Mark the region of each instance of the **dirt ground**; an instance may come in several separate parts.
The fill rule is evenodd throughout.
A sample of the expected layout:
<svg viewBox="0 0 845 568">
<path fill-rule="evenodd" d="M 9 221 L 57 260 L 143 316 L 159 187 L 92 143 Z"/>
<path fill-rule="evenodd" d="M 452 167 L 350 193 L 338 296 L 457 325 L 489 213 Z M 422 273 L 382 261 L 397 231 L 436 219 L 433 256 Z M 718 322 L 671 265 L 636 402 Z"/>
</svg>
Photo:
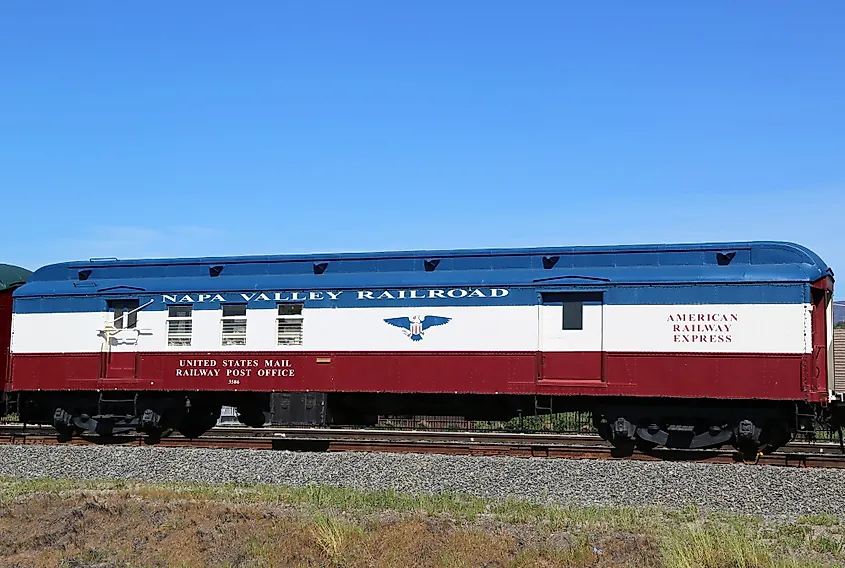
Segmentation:
<svg viewBox="0 0 845 568">
<path fill-rule="evenodd" d="M 745 520 L 726 520 L 725 528 L 711 528 L 697 516 L 656 518 L 653 512 L 637 517 L 629 513 L 569 511 L 563 515 L 517 505 L 490 509 L 489 504 L 468 515 L 466 503 L 453 507 L 407 506 L 406 502 L 370 498 L 368 507 L 355 506 L 365 501 L 336 493 L 297 494 L 295 499 L 268 492 L 242 493 L 193 487 L 188 491 L 153 486 L 75 487 L 71 484 L 54 487 L 42 485 L 6 487 L 0 506 L 0 567 L 232 566 L 327 567 L 543 567 L 562 566 L 629 567 L 828 566 L 840 564 L 842 545 L 838 520 L 825 518 L 797 525 L 770 526 L 753 522 L 755 533 L 744 533 Z M 796 533 L 783 533 L 783 526 L 805 527 Z M 687 532 L 677 533 L 676 525 L 688 525 Z"/>
</svg>

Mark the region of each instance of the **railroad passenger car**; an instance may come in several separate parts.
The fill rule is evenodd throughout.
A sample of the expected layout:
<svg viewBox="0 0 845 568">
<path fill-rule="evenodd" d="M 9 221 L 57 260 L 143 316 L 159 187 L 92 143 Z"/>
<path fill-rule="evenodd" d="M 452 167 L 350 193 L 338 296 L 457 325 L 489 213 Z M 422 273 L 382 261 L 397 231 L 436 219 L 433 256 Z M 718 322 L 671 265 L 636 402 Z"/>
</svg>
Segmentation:
<svg viewBox="0 0 845 568">
<path fill-rule="evenodd" d="M 20 394 L 22 415 L 29 421 L 52 423 L 68 436 L 85 429 L 106 433 L 134 427 L 153 436 L 170 427 L 195 437 L 214 425 L 222 405 L 237 407 L 242 421 L 258 427 L 265 422 L 272 393 L 294 393 L 296 401 L 314 406 L 327 423 L 368 424 L 381 414 L 454 414 L 480 421 L 572 409 L 590 409 L 601 435 L 621 446 L 715 447 L 726 443 L 751 451 L 781 446 L 795 432 L 832 417 L 841 399 L 832 379 L 832 271 L 815 253 L 799 245 L 782 242 L 733 242 L 668 245 L 429 251 L 183 259 L 99 260 L 46 265 L 15 291 L 9 389 Z"/>
<path fill-rule="evenodd" d="M 12 292 L 26 281 L 31 272 L 21 267 L 7 264 L 0 264 L 0 377 L 5 379 L 8 375 L 9 351 L 11 336 L 12 312 Z M 8 414 L 8 399 L 3 392 L 3 408 Z M 5 388 L 5 380 L 0 388 L 1 393 Z"/>
</svg>

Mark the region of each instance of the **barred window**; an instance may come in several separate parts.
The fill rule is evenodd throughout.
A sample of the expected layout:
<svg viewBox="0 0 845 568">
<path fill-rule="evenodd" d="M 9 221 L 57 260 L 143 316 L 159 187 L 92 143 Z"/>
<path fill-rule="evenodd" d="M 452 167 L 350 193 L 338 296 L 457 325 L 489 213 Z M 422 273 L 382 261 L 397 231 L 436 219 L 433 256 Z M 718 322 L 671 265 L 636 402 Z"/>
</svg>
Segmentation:
<svg viewBox="0 0 845 568">
<path fill-rule="evenodd" d="M 246 315 L 246 304 L 224 304 L 222 307 L 222 346 L 235 345 L 246 345 L 247 322 Z"/>
<path fill-rule="evenodd" d="M 168 346 L 190 346 L 192 333 L 192 305 L 174 305 L 168 307 L 167 334 L 167 342 Z"/>
<path fill-rule="evenodd" d="M 277 345 L 281 346 L 288 345 L 302 345 L 303 333 L 303 327 L 302 304 L 278 304 L 277 329 Z"/>
</svg>

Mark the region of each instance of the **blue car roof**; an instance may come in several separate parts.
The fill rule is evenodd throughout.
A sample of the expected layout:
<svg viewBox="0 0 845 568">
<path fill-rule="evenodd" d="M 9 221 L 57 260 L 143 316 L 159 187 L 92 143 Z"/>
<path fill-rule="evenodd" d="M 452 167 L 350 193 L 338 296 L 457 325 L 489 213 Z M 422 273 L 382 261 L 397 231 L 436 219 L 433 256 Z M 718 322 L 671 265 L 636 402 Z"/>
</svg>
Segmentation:
<svg viewBox="0 0 845 568">
<path fill-rule="evenodd" d="M 94 259 L 53 264 L 39 268 L 15 294 L 21 296 L 81 294 L 140 291 L 153 292 L 223 290 L 346 288 L 358 287 L 473 286 L 531 285 L 543 282 L 581 283 L 599 281 L 620 284 L 643 283 L 746 282 L 811 282 L 834 274 L 819 256 L 807 248 L 795 243 L 772 241 L 680 244 L 433 250 L 184 258 L 132 259 Z"/>
</svg>

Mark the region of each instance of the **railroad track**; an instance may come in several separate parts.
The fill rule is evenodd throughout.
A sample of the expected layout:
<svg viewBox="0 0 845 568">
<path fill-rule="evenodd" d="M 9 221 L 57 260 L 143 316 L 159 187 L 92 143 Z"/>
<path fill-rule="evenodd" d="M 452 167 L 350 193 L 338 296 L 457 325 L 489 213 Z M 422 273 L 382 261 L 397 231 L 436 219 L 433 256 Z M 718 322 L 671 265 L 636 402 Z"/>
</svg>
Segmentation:
<svg viewBox="0 0 845 568">
<path fill-rule="evenodd" d="M 224 449 L 254 449 L 323 452 L 352 452 L 427 453 L 454 455 L 529 457 L 568 459 L 615 459 L 661 461 L 688 461 L 702 463 L 739 463 L 793 467 L 845 468 L 845 457 L 837 443 L 792 443 L 775 453 L 759 456 L 750 463 L 732 450 L 669 450 L 635 451 L 631 454 L 619 455 L 611 445 L 594 435 L 579 435 L 491 433 L 305 428 L 273 428 L 257 429 L 229 426 L 216 427 L 201 437 L 193 439 L 174 434 L 153 442 L 143 436 L 130 435 L 106 437 L 96 436 L 75 437 L 68 441 L 59 441 L 53 428 L 8 424 L 0 426 L 0 444 L 82 445 L 97 444 Z"/>
</svg>

